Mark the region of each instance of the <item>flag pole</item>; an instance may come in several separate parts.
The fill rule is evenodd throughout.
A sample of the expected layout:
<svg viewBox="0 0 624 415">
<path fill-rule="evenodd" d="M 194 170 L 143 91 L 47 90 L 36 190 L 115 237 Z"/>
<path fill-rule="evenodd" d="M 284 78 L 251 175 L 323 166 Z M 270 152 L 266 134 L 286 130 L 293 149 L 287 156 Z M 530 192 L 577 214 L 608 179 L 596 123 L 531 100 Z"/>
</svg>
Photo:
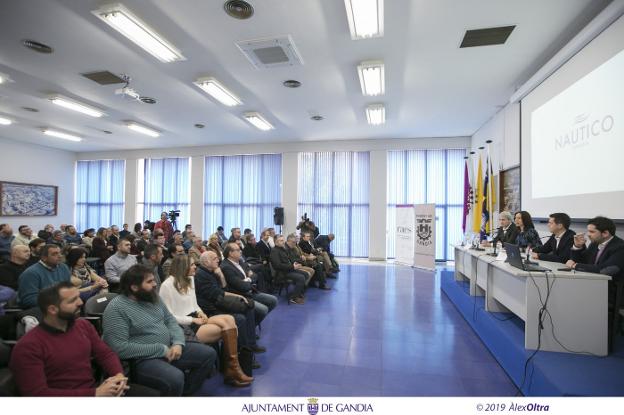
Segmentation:
<svg viewBox="0 0 624 415">
<path fill-rule="evenodd" d="M 487 152 L 489 161 L 489 165 L 487 168 L 489 169 L 490 183 L 488 184 L 489 188 L 489 192 L 488 201 L 489 209 L 490 233 L 490 237 L 493 238 L 494 232 L 494 222 L 493 224 L 495 202 L 494 199 L 494 186 L 493 167 L 492 169 L 493 164 L 491 156 L 490 147 L 492 140 L 486 140 L 487 148 Z"/>
</svg>

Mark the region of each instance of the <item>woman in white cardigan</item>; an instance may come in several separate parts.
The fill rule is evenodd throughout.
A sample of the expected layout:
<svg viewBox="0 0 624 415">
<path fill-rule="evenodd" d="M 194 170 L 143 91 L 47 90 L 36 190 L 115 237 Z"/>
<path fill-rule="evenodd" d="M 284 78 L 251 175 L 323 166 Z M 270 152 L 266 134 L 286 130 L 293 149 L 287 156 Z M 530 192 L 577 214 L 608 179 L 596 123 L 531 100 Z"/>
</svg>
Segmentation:
<svg viewBox="0 0 624 415">
<path fill-rule="evenodd" d="M 230 315 L 225 314 L 208 317 L 203 313 L 197 303 L 194 285 L 194 275 L 197 265 L 186 255 L 174 257 L 170 268 L 170 276 L 162 283 L 159 294 L 163 302 L 184 330 L 187 339 L 194 340 L 204 343 L 213 343 L 221 339 L 223 340 L 225 360 L 224 382 L 236 386 L 248 386 L 253 381 L 253 377 L 246 376 L 239 365 L 238 356 L 237 338 L 238 334 L 234 318 Z"/>
</svg>

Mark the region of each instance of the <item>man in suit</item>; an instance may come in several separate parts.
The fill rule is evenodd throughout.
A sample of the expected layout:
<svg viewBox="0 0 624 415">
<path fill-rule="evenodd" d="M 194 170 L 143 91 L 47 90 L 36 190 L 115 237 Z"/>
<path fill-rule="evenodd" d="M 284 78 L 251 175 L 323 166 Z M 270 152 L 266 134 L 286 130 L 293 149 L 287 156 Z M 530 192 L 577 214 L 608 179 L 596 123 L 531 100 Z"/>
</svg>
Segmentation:
<svg viewBox="0 0 624 415">
<path fill-rule="evenodd" d="M 256 249 L 259 254 L 263 264 L 267 264 L 269 260 L 271 252 L 272 247 L 270 245 L 269 240 L 271 235 L 268 229 L 264 229 L 261 234 L 261 239 L 256 245 Z"/>
<path fill-rule="evenodd" d="M 334 271 L 331 260 L 326 252 L 316 247 L 313 242 L 311 233 L 306 231 L 301 234 L 301 238 L 299 242 L 299 246 L 303 252 L 307 255 L 312 255 L 316 257 L 320 263 L 324 266 L 325 272 L 329 278 L 335 278 L 332 273 Z"/>
<path fill-rule="evenodd" d="M 588 222 L 587 229 L 587 235 L 591 243 L 587 248 L 585 234 L 578 234 L 574 236 L 574 243 L 571 249 L 571 259 L 566 262 L 567 267 L 580 271 L 601 273 L 612 276 L 614 280 L 619 280 L 624 279 L 624 240 L 615 236 L 616 228 L 614 222 L 608 218 L 599 216 L 592 219 Z"/>
<path fill-rule="evenodd" d="M 496 244 L 500 241 L 502 244 L 509 243 L 515 243 L 518 234 L 518 230 L 513 221 L 513 216 L 510 212 L 506 211 L 499 212 L 499 222 L 500 226 L 497 230 L 497 233 L 492 242 L 492 244 Z"/>
<path fill-rule="evenodd" d="M 241 249 L 237 243 L 234 242 L 226 244 L 223 254 L 225 259 L 222 262 L 220 267 L 227 284 L 226 290 L 241 295 L 252 298 L 255 304 L 254 308 L 256 324 L 258 324 L 265 318 L 268 313 L 274 309 L 277 304 L 277 298 L 269 294 L 257 292 L 252 285 L 254 281 L 257 277 L 249 267 L 247 263 L 242 260 Z"/>
<path fill-rule="evenodd" d="M 326 252 L 330 259 L 332 264 L 333 269 L 337 272 L 339 271 L 339 266 L 336 260 L 334 255 L 331 251 L 331 247 L 330 246 L 331 242 L 335 239 L 335 236 L 332 232 L 327 235 L 319 235 L 314 239 L 314 243 L 316 247 L 321 249 Z"/>
<path fill-rule="evenodd" d="M 569 229 L 571 221 L 570 217 L 564 213 L 553 213 L 549 215 L 548 228 L 552 235 L 544 245 L 533 248 L 531 255 L 533 259 L 538 259 L 547 261 L 565 263 L 570 259 L 570 251 L 572 247 L 575 233 Z"/>
</svg>

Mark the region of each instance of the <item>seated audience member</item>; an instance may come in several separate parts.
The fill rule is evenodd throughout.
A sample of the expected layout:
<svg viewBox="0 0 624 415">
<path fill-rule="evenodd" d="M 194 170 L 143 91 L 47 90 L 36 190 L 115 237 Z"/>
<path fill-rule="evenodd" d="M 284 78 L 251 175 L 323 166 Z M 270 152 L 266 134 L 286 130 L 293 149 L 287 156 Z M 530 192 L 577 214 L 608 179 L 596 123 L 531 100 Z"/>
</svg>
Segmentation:
<svg viewBox="0 0 624 415">
<path fill-rule="evenodd" d="M 67 225 L 66 230 L 66 232 L 64 238 L 66 243 L 69 244 L 74 245 L 78 245 L 82 244 L 82 239 L 78 233 L 77 234 L 76 228 L 72 225 Z"/>
<path fill-rule="evenodd" d="M 113 255 L 116 252 L 118 243 L 121 238 L 118 226 L 114 225 L 111 225 L 110 230 L 108 237 L 108 241 L 109 245 L 110 246 L 112 247 L 112 251 Z"/>
<path fill-rule="evenodd" d="M 268 241 L 271 248 L 271 249 L 275 247 L 275 241 L 276 233 L 274 228 L 270 227 L 266 229 L 269 233 L 269 237 Z"/>
<path fill-rule="evenodd" d="M 75 247 L 69 251 L 66 257 L 66 263 L 71 272 L 70 282 L 79 290 L 82 301 L 85 301 L 92 296 L 107 291 L 108 285 L 107 281 L 99 276 L 97 274 L 86 262 L 87 252 L 83 248 Z"/>
<path fill-rule="evenodd" d="M 339 272 L 339 266 L 336 260 L 334 255 L 331 250 L 331 243 L 335 238 L 335 236 L 332 232 L 327 235 L 318 235 L 314 240 L 314 244 L 317 248 L 321 249 L 326 252 L 331 262 L 334 271 Z"/>
<path fill-rule="evenodd" d="M 153 232 L 155 225 L 155 223 L 148 220 L 145 220 L 143 224 L 143 230 L 147 230 L 151 233 L 150 234 Z"/>
<path fill-rule="evenodd" d="M 186 224 L 183 233 L 182 231 L 182 236 L 183 240 L 185 240 L 190 239 L 188 235 L 189 230 L 190 231 L 192 232 L 192 225 L 190 224 Z"/>
<path fill-rule="evenodd" d="M 261 234 L 261 240 L 256 245 L 256 249 L 261 259 L 263 264 L 268 264 L 272 247 L 269 243 L 270 233 L 268 229 L 264 229 Z"/>
<path fill-rule="evenodd" d="M 52 236 L 52 232 L 54 231 L 54 226 L 51 224 L 46 224 L 43 230 L 40 230 L 37 235 L 37 237 L 44 240 L 45 241 L 49 240 Z"/>
<path fill-rule="evenodd" d="M 28 225 L 21 225 L 18 229 L 18 233 L 15 237 L 11 243 L 11 246 L 19 245 L 23 245 L 27 246 L 34 238 L 32 230 Z"/>
<path fill-rule="evenodd" d="M 501 243 L 501 244 L 510 243 L 515 244 L 518 234 L 518 229 L 513 222 L 513 216 L 510 212 L 506 211 L 499 212 L 499 227 L 496 232 L 496 235 L 492 241 L 492 244 L 496 244 Z M 484 245 L 490 245 L 489 243 L 485 242 Z"/>
<path fill-rule="evenodd" d="M 47 242 L 47 244 L 53 244 L 58 246 L 61 250 L 64 249 L 67 244 L 64 238 L 65 233 L 60 230 L 56 230 L 52 232 L 52 236 Z"/>
<path fill-rule="evenodd" d="M 186 236 L 183 236 L 183 242 L 182 244 L 186 252 L 187 251 L 188 252 L 193 245 L 193 240 L 195 239 L 195 235 L 191 228 L 183 234 Z"/>
<path fill-rule="evenodd" d="M 82 244 L 86 245 L 90 250 L 92 247 L 93 240 L 95 236 L 95 229 L 93 228 L 89 228 L 84 231 L 83 234 L 82 240 Z"/>
<path fill-rule="evenodd" d="M 133 230 L 132 235 L 134 235 L 137 240 L 142 238 L 142 224 L 140 223 L 136 223 L 134 226 Z"/>
<path fill-rule="evenodd" d="M 194 276 L 196 269 L 196 264 L 186 255 L 181 255 L 173 258 L 170 270 L 171 275 L 162 284 L 159 294 L 162 300 L 183 330 L 187 341 L 197 341 L 208 344 L 223 340 L 225 361 L 224 382 L 236 386 L 248 386 L 253 381 L 253 377 L 248 377 L 243 373 L 238 360 L 237 330 L 235 320 L 231 315 L 221 314 L 209 317 L 203 312 L 197 303 L 194 284 Z"/>
<path fill-rule="evenodd" d="M 45 244 L 45 240 L 38 238 L 34 238 L 29 244 L 30 256 L 27 265 L 29 266 L 39 262 L 41 250 Z"/>
<path fill-rule="evenodd" d="M 136 257 L 130 254 L 131 248 L 131 243 L 126 239 L 120 239 L 118 242 L 117 252 L 106 260 L 104 264 L 106 280 L 111 286 L 111 288 L 118 286 L 120 282 L 121 275 L 128 269 L 137 263 Z"/>
<path fill-rule="evenodd" d="M 314 244 L 312 240 L 312 236 L 310 232 L 302 232 L 301 238 L 299 242 L 299 246 L 306 255 L 310 255 L 311 254 L 317 257 L 317 259 L 323 266 L 326 274 L 331 277 L 331 274 L 333 270 L 331 260 L 326 252 L 325 253 L 322 249 L 318 249 Z"/>
<path fill-rule="evenodd" d="M 231 229 L 231 234 L 227 242 L 222 243 L 222 248 L 225 248 L 226 243 L 234 243 L 238 244 L 242 251 L 243 247 L 244 249 L 244 244 L 241 238 L 241 232 L 240 228 L 236 227 Z"/>
<path fill-rule="evenodd" d="M 122 274 L 120 282 L 121 294 L 114 298 L 106 308 L 103 317 L 103 340 L 124 360 L 133 360 L 133 374 L 137 383 L 160 391 L 163 396 L 193 395 L 200 388 L 214 366 L 217 356 L 213 347 L 193 342 L 185 342 L 183 330 L 158 296 L 156 289 L 156 282 L 152 270 L 141 265 L 134 265 Z"/>
<path fill-rule="evenodd" d="M 217 234 L 212 234 L 209 238 L 207 248 L 206 246 L 207 251 L 210 251 L 215 252 L 218 258 L 220 264 L 221 263 L 223 259 L 223 250 L 221 244 L 218 242 L 219 238 Z"/>
<path fill-rule="evenodd" d="M 514 219 L 515 225 L 518 230 L 518 234 L 514 243 L 523 249 L 528 247 L 533 248 L 541 246 L 542 243 L 538 233 L 535 229 L 531 216 L 527 211 L 520 211 L 515 214 Z"/>
<path fill-rule="evenodd" d="M 30 257 L 30 251 L 27 246 L 19 244 L 12 246 L 9 260 L 7 262 L 0 264 L 0 285 L 8 287 L 14 290 L 18 290 L 18 280 L 20 275 L 25 271 L 28 266 L 28 261 Z"/>
<path fill-rule="evenodd" d="M 310 281 L 314 281 L 320 290 L 331 290 L 331 288 L 326 285 L 326 275 L 322 265 L 317 261 L 315 255 L 306 255 L 301 249 L 298 244 L 297 235 L 293 233 L 286 238 L 286 243 L 285 247 L 288 252 L 292 262 L 298 262 L 302 265 L 301 269 L 310 275 L 307 281 L 306 285 L 308 285 Z"/>
<path fill-rule="evenodd" d="M 587 236 L 590 242 L 587 248 L 585 234 L 578 234 L 574 236 L 574 243 L 570 253 L 571 259 L 565 263 L 569 267 L 581 271 L 599 273 L 603 273 L 611 276 L 616 280 L 620 280 L 624 279 L 624 240 L 616 236 L 616 228 L 614 223 L 611 219 L 599 216 L 592 219 L 588 222 L 587 229 Z"/>
<path fill-rule="evenodd" d="M 195 275 L 195 290 L 198 305 L 207 316 L 213 316 L 219 314 L 229 314 L 234 317 L 238 330 L 239 345 L 250 348 L 257 353 L 261 353 L 267 350 L 263 347 L 258 345 L 256 341 L 255 330 L 256 323 L 253 308 L 248 307 L 249 303 L 247 298 L 237 294 L 225 291 L 226 282 L 222 272 L 218 264 L 218 257 L 213 251 L 206 251 L 200 258 L 200 265 L 197 269 Z M 244 311 L 238 312 L 232 310 L 224 297 L 233 297 L 241 302 L 245 304 Z M 258 364 L 253 368 L 259 368 Z"/>
<path fill-rule="evenodd" d="M 154 230 L 162 230 L 165 238 L 165 241 L 169 241 L 173 235 L 174 231 L 172 224 L 168 220 L 168 216 L 167 212 L 161 212 L 161 219 L 157 222 L 156 222 L 154 226 Z"/>
<path fill-rule="evenodd" d="M 65 281 L 42 290 L 38 297 L 38 304 L 43 315 L 41 323 L 20 339 L 11 354 L 10 368 L 14 374 L 18 390 L 22 396 L 93 396 L 112 397 L 125 395 L 130 396 L 157 396 L 157 392 L 138 385 L 128 386 L 119 358 L 100 338 L 93 326 L 88 321 L 77 318 L 82 304 L 78 290 L 69 282 Z M 94 376 L 92 362 L 96 363 L 108 376 L 99 386 Z"/>
<path fill-rule="evenodd" d="M 140 253 L 138 249 L 137 250 L 136 239 L 133 233 L 130 234 L 124 238 L 121 238 L 130 242 L 130 254 L 136 257 L 140 255 Z"/>
<path fill-rule="evenodd" d="M 123 223 L 123 230 L 119 232 L 119 237 L 121 238 L 125 238 L 131 234 L 131 233 L 129 230 L 129 226 L 126 222 L 124 225 Z"/>
<path fill-rule="evenodd" d="M 71 274 L 69 268 L 62 262 L 61 250 L 57 245 L 51 244 L 46 244 L 41 251 L 41 258 L 39 262 L 29 267 L 20 275 L 18 283 L 18 299 L 19 303 L 22 308 L 31 308 L 36 306 L 37 296 L 39 292 L 43 289 L 61 282 L 66 281 L 70 282 Z"/>
<path fill-rule="evenodd" d="M 206 250 L 206 248 L 204 247 L 202 239 L 198 237 L 194 237 L 193 240 L 193 244 L 188 251 L 189 255 L 194 262 L 199 262 L 199 259 L 202 253 L 203 254 Z"/>
<path fill-rule="evenodd" d="M 228 240 L 224 233 L 224 229 L 222 226 L 218 226 L 216 232 L 217 238 L 218 236 L 218 241 L 219 245 L 221 245 Z"/>
<path fill-rule="evenodd" d="M 142 264 L 151 270 L 154 276 L 156 283 L 156 290 L 158 290 L 165 275 L 160 273 L 162 272 L 161 262 L 163 258 L 163 251 L 161 246 L 153 244 L 151 244 L 146 247 L 144 252 Z"/>
<path fill-rule="evenodd" d="M 254 260 L 258 262 L 260 261 L 260 255 L 256 248 L 257 246 L 257 242 L 253 233 L 251 233 L 246 235 L 243 239 L 244 239 L 244 248 L 242 254 L 246 261 Z"/>
<path fill-rule="evenodd" d="M 8 224 L 0 224 L 0 262 L 8 260 L 10 256 L 10 251 L 11 245 L 15 237 L 13 233 L 12 227 Z"/>
<path fill-rule="evenodd" d="M 109 244 L 108 239 L 108 229 L 103 227 L 99 227 L 95 237 L 92 242 L 92 251 L 91 255 L 94 257 L 98 257 L 104 263 L 112 253 L 113 249 Z"/>
<path fill-rule="evenodd" d="M 167 249 L 164 233 L 160 230 L 156 230 L 153 235 L 154 236 L 152 242 L 152 244 L 154 244 L 158 246 L 162 249 L 163 254 L 163 258 L 161 260 L 161 266 L 168 257 L 168 247 Z M 163 276 L 165 275 L 160 275 Z"/>
<path fill-rule="evenodd" d="M 178 256 L 182 256 L 186 254 L 182 245 L 171 245 L 169 252 L 169 258 L 163 263 L 162 268 L 163 276 L 164 276 L 163 280 L 167 278 L 170 274 L 169 270 L 172 262 L 174 258 Z"/>
<path fill-rule="evenodd" d="M 303 296 L 303 292 L 305 287 L 306 273 L 301 270 L 302 265 L 297 262 L 292 262 L 285 247 L 285 239 L 283 235 L 277 235 L 275 239 L 276 246 L 272 249 L 270 258 L 271 264 L 276 273 L 276 281 L 287 281 L 292 282 L 295 286 L 293 290 L 290 294 L 289 302 L 292 304 L 297 304 L 301 305 L 305 303 Z"/>
<path fill-rule="evenodd" d="M 176 230 L 173 235 L 170 241 L 166 244 L 169 251 L 174 251 L 176 246 L 182 246 L 183 250 L 184 249 L 183 244 L 183 239 L 180 232 Z"/>
<path fill-rule="evenodd" d="M 570 217 L 564 213 L 554 213 L 549 215 L 548 228 L 552 235 L 544 245 L 537 247 L 533 249 L 531 255 L 533 259 L 538 259 L 547 261 L 565 263 L 570 259 L 570 251 L 572 247 L 575 233 L 569 229 L 571 222 Z"/>
<path fill-rule="evenodd" d="M 136 246 L 142 258 L 145 249 L 150 243 L 150 231 L 148 230 L 143 230 L 142 229 L 140 238 L 136 240 Z"/>
<path fill-rule="evenodd" d="M 255 303 L 254 308 L 256 324 L 260 324 L 270 311 L 274 309 L 277 304 L 277 298 L 271 294 L 257 292 L 253 287 L 256 277 L 254 273 L 242 258 L 240 247 L 235 243 L 228 243 L 225 248 L 224 253 L 225 258 L 221 263 L 220 267 L 226 281 L 226 289 L 231 292 L 253 299 Z"/>
</svg>

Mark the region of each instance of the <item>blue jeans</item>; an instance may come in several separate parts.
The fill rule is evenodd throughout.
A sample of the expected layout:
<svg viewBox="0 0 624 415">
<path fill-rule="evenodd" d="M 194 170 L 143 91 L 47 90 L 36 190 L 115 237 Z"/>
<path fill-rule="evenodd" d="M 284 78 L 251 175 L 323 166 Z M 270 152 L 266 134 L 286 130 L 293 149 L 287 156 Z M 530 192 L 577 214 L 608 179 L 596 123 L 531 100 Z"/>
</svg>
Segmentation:
<svg viewBox="0 0 624 415">
<path fill-rule="evenodd" d="M 198 343 L 188 342 L 183 349 L 181 357 L 173 362 L 168 362 L 165 358 L 141 360 L 135 363 L 135 382 L 160 391 L 161 396 L 174 396 L 191 395 L 197 392 L 215 365 L 217 354 L 212 347 Z"/>
<path fill-rule="evenodd" d="M 272 295 L 264 293 L 257 293 L 252 295 L 255 305 L 254 309 L 255 315 L 256 324 L 260 324 L 262 320 L 266 317 L 266 315 L 276 307 L 278 301 L 276 297 Z"/>
</svg>

